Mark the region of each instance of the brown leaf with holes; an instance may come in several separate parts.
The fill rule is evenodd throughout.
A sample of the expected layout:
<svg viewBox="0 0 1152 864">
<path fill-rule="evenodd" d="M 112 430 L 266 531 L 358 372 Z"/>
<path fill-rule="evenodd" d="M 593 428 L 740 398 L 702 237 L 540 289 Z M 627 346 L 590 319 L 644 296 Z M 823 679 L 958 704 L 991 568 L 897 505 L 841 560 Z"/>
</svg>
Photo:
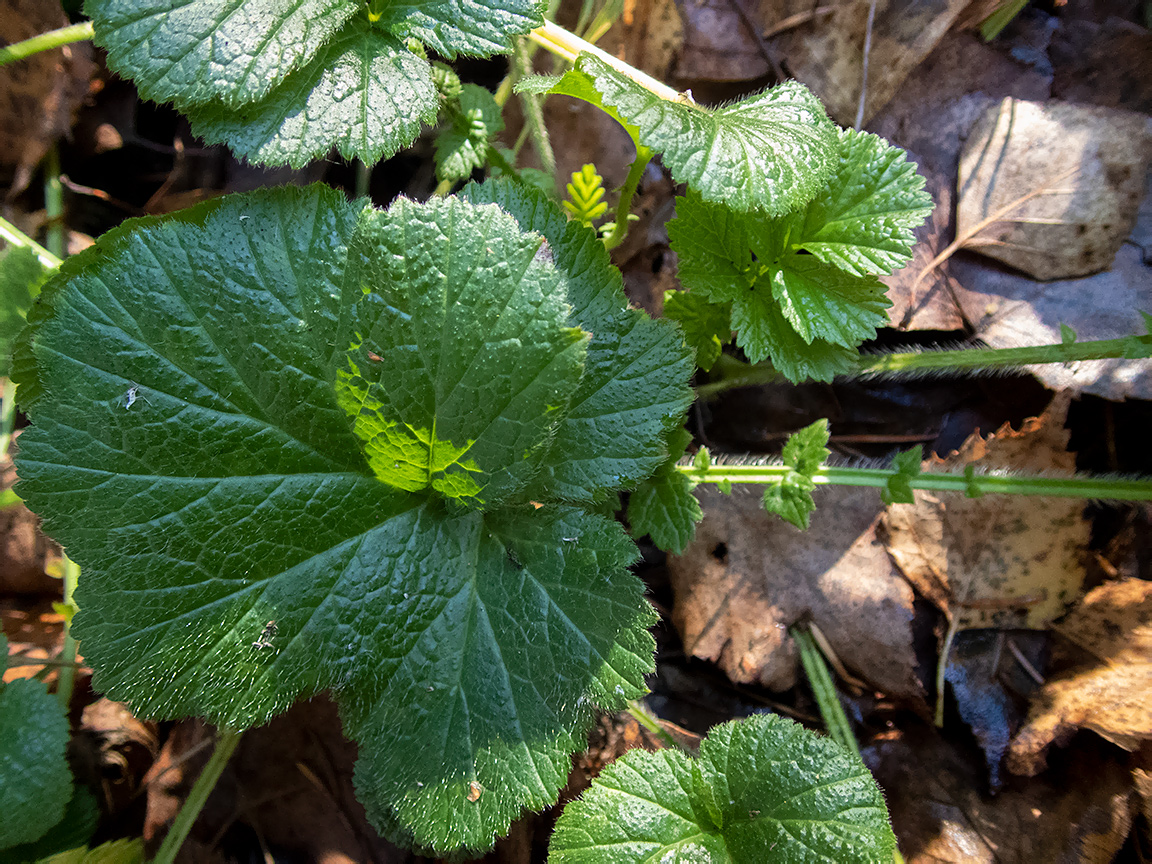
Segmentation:
<svg viewBox="0 0 1152 864">
<path fill-rule="evenodd" d="M 1079 728 L 1089 729 L 1126 750 L 1136 750 L 1144 740 L 1152 739 L 1152 582 L 1131 578 L 1096 587 L 1056 630 L 1095 657 L 1095 663 L 1077 668 L 1050 682 L 1034 696 L 1027 722 L 1009 747 L 1008 766 L 1013 772 L 1033 776 L 1045 766 L 1045 748 L 1068 738 Z"/>
<path fill-rule="evenodd" d="M 913 593 L 896 572 L 874 532 L 883 507 L 875 490 L 838 487 L 819 489 L 809 531 L 802 531 L 763 510 L 759 494 L 736 489 L 730 497 L 706 488 L 698 492 L 704 513 L 693 543 L 679 556 L 670 556 L 668 564 L 675 598 L 672 616 L 688 654 L 717 662 L 734 682 L 756 682 L 780 691 L 795 684 L 798 653 L 787 628 L 805 618 L 818 624 L 843 664 L 868 684 L 891 695 L 921 699 L 923 694 L 916 675 L 911 633 Z"/>
<path fill-rule="evenodd" d="M 957 618 L 960 629 L 991 627 L 1045 629 L 1079 596 L 1085 572 L 1085 552 L 1091 527 L 1083 515 L 1083 500 L 994 494 L 972 499 L 955 493 L 935 495 L 917 491 L 915 504 L 894 504 L 885 518 L 889 552 L 908 580 L 946 614 Z M 945 460 L 934 457 L 925 463 L 925 469 L 959 471 L 971 464 L 978 468 L 1069 474 L 1074 470 L 1074 454 L 1067 451 L 1068 433 L 1064 427 L 1070 397 L 1059 394 L 1041 417 L 1027 419 L 1018 433 L 1006 424 L 986 439 L 975 433 Z"/>
<path fill-rule="evenodd" d="M 34 169 L 54 141 L 69 131 L 76 111 L 86 95 L 93 68 L 90 44 L 74 43 L 51 51 L 47 51 L 0 67 L 0 164 L 14 171 L 8 194 L 10 199 L 27 187 Z M 68 21 L 58 3 L 41 0 L 0 0 L 0 44 L 11 44 L 66 25 Z"/>
</svg>

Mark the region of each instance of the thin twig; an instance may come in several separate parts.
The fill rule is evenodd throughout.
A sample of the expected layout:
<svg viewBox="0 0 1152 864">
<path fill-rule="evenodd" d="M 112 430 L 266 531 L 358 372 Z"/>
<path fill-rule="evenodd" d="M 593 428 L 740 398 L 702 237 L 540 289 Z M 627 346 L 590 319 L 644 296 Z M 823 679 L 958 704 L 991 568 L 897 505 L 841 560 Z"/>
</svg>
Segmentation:
<svg viewBox="0 0 1152 864">
<path fill-rule="evenodd" d="M 1046 682 L 1044 678 L 1021 651 L 1011 638 L 1007 638 L 1006 644 L 1010 652 L 1024 670 L 1038 685 L 1043 686 Z"/>
<path fill-rule="evenodd" d="M 870 0 L 869 9 L 867 18 L 863 49 L 863 54 L 860 92 L 856 117 L 853 128 L 857 131 L 861 129 L 863 122 L 867 92 L 869 60 L 876 7 L 876 0 Z"/>
<path fill-rule="evenodd" d="M 742 0 L 730 0 L 731 5 L 736 11 L 755 42 L 761 54 L 772 69 L 777 81 L 782 82 L 788 77 L 783 70 L 774 53 L 760 32 L 756 23 L 752 18 Z"/>
<path fill-rule="evenodd" d="M 770 39 L 777 35 L 799 26 L 818 17 L 835 12 L 838 6 L 821 6 L 786 17 L 762 33 L 763 39 Z"/>
</svg>

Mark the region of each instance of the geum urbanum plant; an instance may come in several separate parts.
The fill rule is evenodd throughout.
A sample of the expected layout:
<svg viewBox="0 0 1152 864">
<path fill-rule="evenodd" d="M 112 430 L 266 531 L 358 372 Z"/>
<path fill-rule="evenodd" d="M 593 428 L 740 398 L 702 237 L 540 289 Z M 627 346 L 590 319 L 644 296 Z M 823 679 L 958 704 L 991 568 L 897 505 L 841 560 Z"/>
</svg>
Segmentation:
<svg viewBox="0 0 1152 864">
<path fill-rule="evenodd" d="M 33 424 L 21 437 L 20 492 L 82 567 L 75 627 L 99 688 L 149 717 L 203 716 L 234 731 L 262 723 L 300 698 L 330 690 L 360 751 L 355 781 L 372 821 L 393 840 L 436 851 L 486 849 L 522 810 L 553 804 L 596 709 L 618 709 L 641 694 L 653 666 L 652 611 L 629 567 L 637 551 L 613 515 L 628 489 L 633 532 L 682 549 L 700 512 L 690 489 L 696 481 L 728 482 L 702 455 L 695 467 L 675 465 L 691 439 L 682 428 L 694 362 L 710 368 L 733 333 L 748 357 L 792 378 L 828 380 L 859 361 L 858 346 L 886 320 L 881 273 L 903 264 L 930 202 L 905 154 L 872 135 L 837 130 L 808 90 L 792 82 L 717 109 L 702 107 L 544 20 L 536 3 L 483 6 L 451 0 L 413 5 L 343 0 L 93 0 L 85 7 L 112 69 L 135 80 L 145 98 L 173 102 L 206 140 L 224 142 L 247 160 L 298 165 L 331 152 L 372 163 L 408 144 L 424 122 L 446 118 L 436 159 L 443 182 L 494 161 L 509 177 L 422 204 L 401 198 L 384 211 L 320 186 L 231 196 L 164 218 L 133 221 L 106 234 L 48 281 L 15 348 L 12 374 Z M 627 756 L 560 824 L 550 855 L 556 860 L 616 862 L 671 854 L 722 861 L 890 860 L 894 841 L 879 792 L 859 760 L 785 720 L 762 718 L 716 729 L 694 761 L 680 754 Z M 500 53 L 529 30 L 534 41 L 575 62 L 564 76 L 521 80 L 524 93 L 565 93 L 601 106 L 628 130 L 638 151 L 604 241 L 518 177 L 489 139 L 501 121 L 481 88 L 467 87 L 425 56 Z M 674 325 L 629 308 L 606 250 L 621 241 L 637 183 L 655 154 L 687 189 L 670 230 L 688 291 L 669 298 Z M 802 523 L 826 452 L 826 428 L 809 431 L 785 455 L 780 511 Z M 886 481 L 901 496 L 922 480 L 904 463 Z"/>
</svg>

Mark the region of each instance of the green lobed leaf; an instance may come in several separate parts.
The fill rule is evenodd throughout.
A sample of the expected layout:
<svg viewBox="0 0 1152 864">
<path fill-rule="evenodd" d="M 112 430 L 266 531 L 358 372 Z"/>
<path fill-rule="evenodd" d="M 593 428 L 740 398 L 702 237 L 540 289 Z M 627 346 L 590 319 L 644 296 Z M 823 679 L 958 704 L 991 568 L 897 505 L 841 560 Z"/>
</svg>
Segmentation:
<svg viewBox="0 0 1152 864">
<path fill-rule="evenodd" d="M 584 77 L 603 103 L 637 131 L 639 142 L 662 154 L 662 160 L 677 182 L 688 184 L 707 200 L 720 203 L 739 211 L 758 211 L 779 216 L 806 204 L 821 190 L 833 167 L 837 145 L 836 130 L 819 100 L 804 86 L 793 80 L 716 109 L 697 105 L 688 98 L 675 102 L 661 98 L 593 55 L 581 54 L 564 80 L 552 90 L 585 99 L 586 87 L 573 79 Z"/>
<path fill-rule="evenodd" d="M 707 861 L 713 864 L 813 864 L 878 864 L 891 861 L 895 845 L 882 795 L 863 764 L 837 744 L 777 715 L 761 715 L 716 726 L 702 742 L 696 760 L 681 752 L 632 750 L 603 771 L 580 799 L 565 806 L 550 843 L 549 864 L 620 864 L 655 861 Z"/>
<path fill-rule="evenodd" d="M 748 214 L 740 214 L 691 194 L 676 201 L 677 217 L 667 225 L 672 246 L 679 256 L 679 277 L 688 290 L 715 304 L 729 304 L 737 343 L 754 363 L 770 358 L 774 366 L 792 381 L 811 379 L 827 381 L 850 368 L 857 354 L 851 333 L 869 334 L 884 317 L 880 311 L 888 305 L 882 294 L 883 287 L 876 279 L 860 280 L 820 263 L 814 256 L 784 251 L 784 234 L 777 226 L 791 224 L 791 220 L 767 220 Z M 824 294 L 821 278 L 829 283 L 832 293 Z"/>
<path fill-rule="evenodd" d="M 31 679 L 18 679 L 7 683 L 0 680 L 0 814 L 0 849 L 32 842 L 41 838 L 61 820 L 72 793 L 72 778 L 66 759 L 69 725 L 58 700 L 48 693 L 43 682 Z M 7 668 L 8 640 L 0 633 L 0 674 Z"/>
<path fill-rule="evenodd" d="M 10 370 L 10 358 L 14 340 L 25 325 L 27 314 L 42 285 L 52 274 L 40 261 L 30 248 L 14 247 L 5 251 L 0 259 L 0 375 L 8 375 Z"/>
<path fill-rule="evenodd" d="M 505 128 L 501 109 L 488 89 L 469 83 L 460 85 L 460 95 L 449 111 L 447 123 L 437 135 L 434 153 L 437 179 L 455 181 L 467 179 L 475 169 L 483 167 L 488 162 L 488 151 L 492 138 Z"/>
<path fill-rule="evenodd" d="M 857 276 L 888 274 L 909 262 L 915 239 L 912 232 L 931 214 L 933 200 L 924 190 L 924 179 L 917 173 L 915 164 L 907 161 L 905 152 L 873 134 L 843 128 L 839 133 L 838 162 L 827 185 L 808 205 L 793 242 L 825 263 Z"/>
<path fill-rule="evenodd" d="M 545 4 L 539 0 L 387 0 L 379 4 L 382 8 L 378 24 L 403 38 L 414 38 L 450 60 L 457 55 L 484 56 L 510 52 L 513 37 L 525 35 L 542 24 Z"/>
<path fill-rule="evenodd" d="M 358 0 L 86 0 L 85 11 L 94 21 L 96 44 L 106 49 L 109 67 L 125 78 L 132 79 L 143 98 L 159 102 L 173 102 L 179 110 L 216 101 L 233 108 L 265 97 L 291 73 L 305 64 L 364 7 Z"/>
<path fill-rule="evenodd" d="M 215 100 L 184 108 L 196 134 L 209 143 L 225 143 L 238 155 L 257 164 L 289 164 L 297 168 L 336 149 L 343 156 L 372 164 L 410 144 L 423 124 L 434 121 L 439 103 L 429 64 L 406 48 L 395 36 L 354 24 L 323 46 L 310 61 L 286 77 L 281 84 L 261 98 L 236 107 Z"/>
<path fill-rule="evenodd" d="M 482 185 L 466 187 L 460 195 L 474 202 L 494 202 L 513 215 L 522 227 L 545 236 L 555 267 L 567 276 L 571 311 L 569 322 L 591 333 L 583 377 L 530 492 L 534 500 L 597 501 L 606 489 L 628 489 L 650 475 L 664 460 L 664 436 L 679 425 L 694 396 L 687 383 L 693 371 L 691 356 L 675 326 L 629 307 L 620 273 L 591 229 L 566 219 L 556 204 L 539 192 L 505 181 L 490 181 Z"/>
<path fill-rule="evenodd" d="M 712 303 L 703 297 L 686 291 L 666 291 L 664 297 L 664 315 L 679 324 L 684 335 L 685 342 L 694 349 L 696 364 L 703 370 L 709 370 L 721 354 L 723 345 L 730 341 L 732 332 L 731 319 L 731 310 L 725 306 Z"/>
<path fill-rule="evenodd" d="M 895 503 L 904 503 L 911 504 L 915 503 L 911 480 L 921 473 L 923 454 L 923 449 L 920 444 L 906 451 L 898 452 L 893 458 L 892 467 L 895 473 L 888 478 L 886 486 L 881 492 L 881 497 L 884 504 L 889 506 Z"/>
<path fill-rule="evenodd" d="M 648 535 L 660 549 L 677 554 L 682 552 L 694 536 L 696 524 L 704 517 L 699 503 L 692 491 L 696 483 L 675 465 L 691 441 L 691 434 L 682 428 L 673 431 L 669 438 L 669 457 L 653 476 L 641 483 L 629 498 L 628 517 L 634 537 Z"/>
<path fill-rule="evenodd" d="M 651 612 L 639 581 L 626 570 L 636 551 L 617 524 L 575 508 L 495 503 L 529 493 L 530 464 L 545 463 L 582 386 L 585 335 L 569 324 L 569 278 L 550 263 L 540 240 L 495 207 L 442 198 L 422 206 L 402 199 L 384 214 L 321 187 L 235 195 L 192 216 L 146 221 L 113 236 L 57 280 L 27 339 L 38 394 L 18 460 L 22 494 L 83 568 L 75 627 L 100 688 L 148 717 L 203 716 L 236 729 L 259 724 L 301 697 L 332 689 L 360 750 L 359 785 L 379 825 L 393 820 L 421 847 L 486 849 L 522 808 L 553 800 L 597 704 L 616 708 L 642 693 L 652 663 Z M 618 394 L 628 404 L 641 383 L 621 379 Z M 423 481 L 411 471 L 423 459 Z"/>
<path fill-rule="evenodd" d="M 765 489 L 762 500 L 763 505 L 768 512 L 775 513 L 802 530 L 807 530 L 810 522 L 810 515 L 816 506 L 811 494 L 815 487 L 813 477 L 830 454 L 826 446 L 829 438 L 828 422 L 823 418 L 789 436 L 781 455 L 782 462 L 792 469 L 778 483 L 770 485 Z"/>
</svg>

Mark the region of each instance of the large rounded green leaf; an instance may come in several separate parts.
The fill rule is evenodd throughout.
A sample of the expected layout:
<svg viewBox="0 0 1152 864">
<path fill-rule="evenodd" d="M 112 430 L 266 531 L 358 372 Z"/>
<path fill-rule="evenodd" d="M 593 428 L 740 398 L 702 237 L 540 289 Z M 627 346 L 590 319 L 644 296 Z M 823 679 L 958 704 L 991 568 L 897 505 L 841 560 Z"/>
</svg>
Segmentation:
<svg viewBox="0 0 1152 864">
<path fill-rule="evenodd" d="M 595 705 L 617 706 L 641 693 L 651 664 L 650 609 L 628 567 L 636 552 L 618 525 L 535 490 L 533 473 L 553 464 L 553 442 L 583 381 L 588 335 L 571 321 L 568 275 L 551 263 L 543 241 L 496 207 L 445 198 L 421 205 L 402 199 L 383 212 L 316 186 L 240 195 L 176 218 L 144 221 L 102 240 L 47 285 L 22 357 L 21 374 L 36 392 L 19 459 L 20 492 L 84 569 L 76 627 L 100 687 L 149 717 L 197 714 L 236 728 L 262 723 L 301 696 L 332 689 L 362 750 L 358 777 L 370 814 L 424 846 L 485 848 L 523 807 L 553 800 Z"/>
</svg>

